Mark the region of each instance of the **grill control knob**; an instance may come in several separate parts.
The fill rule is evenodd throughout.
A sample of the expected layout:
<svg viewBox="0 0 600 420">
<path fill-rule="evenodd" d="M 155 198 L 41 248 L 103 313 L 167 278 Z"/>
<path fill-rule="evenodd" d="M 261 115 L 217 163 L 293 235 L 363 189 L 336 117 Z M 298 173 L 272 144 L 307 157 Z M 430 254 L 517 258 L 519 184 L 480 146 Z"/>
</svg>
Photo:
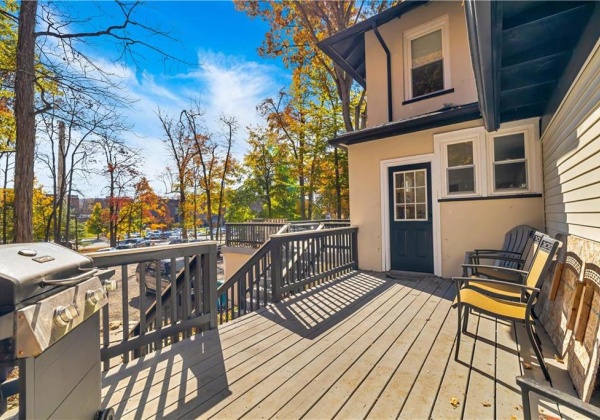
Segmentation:
<svg viewBox="0 0 600 420">
<path fill-rule="evenodd" d="M 108 292 L 109 292 L 117 290 L 117 282 L 114 280 L 105 280 L 103 283 L 105 291 Z"/>
<path fill-rule="evenodd" d="M 105 298 L 105 293 L 103 288 L 99 288 L 95 290 L 90 290 L 86 292 L 86 300 L 89 304 L 94 305 L 95 305 L 103 299 Z"/>
<path fill-rule="evenodd" d="M 70 321 L 76 318 L 79 314 L 76 304 L 72 304 L 67 306 L 60 306 L 55 309 L 54 314 L 54 322 L 60 327 L 66 327 Z"/>
</svg>

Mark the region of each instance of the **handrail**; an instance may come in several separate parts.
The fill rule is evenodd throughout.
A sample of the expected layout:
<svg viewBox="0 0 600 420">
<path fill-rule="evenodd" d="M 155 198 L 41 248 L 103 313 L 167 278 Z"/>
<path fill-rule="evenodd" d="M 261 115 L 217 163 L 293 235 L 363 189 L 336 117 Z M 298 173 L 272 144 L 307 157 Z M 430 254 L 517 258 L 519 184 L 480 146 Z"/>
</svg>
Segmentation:
<svg viewBox="0 0 600 420">
<path fill-rule="evenodd" d="M 529 394 L 534 393 L 573 410 L 589 418 L 600 418 L 600 408 L 584 402 L 580 399 L 568 394 L 564 392 L 523 376 L 518 376 L 516 380 L 521 389 L 523 412 L 525 420 L 531 420 L 531 407 Z"/>
<path fill-rule="evenodd" d="M 202 242 L 107 252 L 87 254 L 94 260 L 94 266 L 99 268 L 120 267 L 121 280 L 120 295 L 120 305 L 109 304 L 102 308 L 102 341 L 101 358 L 104 370 L 109 369 L 112 361 L 121 359 L 125 362 L 169 344 L 211 328 L 215 328 L 217 324 L 217 244 L 213 242 Z M 138 281 L 139 295 L 137 306 L 139 310 L 139 320 L 131 329 L 130 320 L 138 316 L 137 309 L 130 299 L 130 293 L 136 293 L 135 285 L 130 282 L 130 277 L 136 277 Z M 117 328 L 122 324 L 121 339 L 109 332 L 113 328 Z M 147 292 L 151 292 L 160 297 L 152 302 L 147 302 Z M 171 289 L 171 279 L 175 279 L 175 294 Z"/>
<path fill-rule="evenodd" d="M 320 223 L 319 229 L 300 232 L 282 232 L 272 235 L 236 273 L 217 289 L 221 307 L 220 322 L 225 322 L 265 306 L 269 303 L 278 301 L 311 285 L 334 278 L 340 274 L 357 268 L 357 227 L 349 227 L 323 229 Z"/>
</svg>

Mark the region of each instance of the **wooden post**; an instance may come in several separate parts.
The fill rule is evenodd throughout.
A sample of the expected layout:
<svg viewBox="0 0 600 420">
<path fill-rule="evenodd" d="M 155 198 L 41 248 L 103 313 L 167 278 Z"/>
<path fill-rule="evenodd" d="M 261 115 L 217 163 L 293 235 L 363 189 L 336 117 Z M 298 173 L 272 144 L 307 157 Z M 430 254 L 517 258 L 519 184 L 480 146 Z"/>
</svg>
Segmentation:
<svg viewBox="0 0 600 420">
<path fill-rule="evenodd" d="M 203 268 L 204 272 L 203 278 L 208 282 L 209 308 L 210 314 L 210 328 L 213 329 L 217 327 L 217 251 L 217 245 L 215 244 L 210 246 L 208 257 L 208 264 L 205 264 Z"/>
<path fill-rule="evenodd" d="M 273 294 L 273 302 L 276 303 L 281 300 L 282 274 L 283 261 L 282 260 L 282 242 L 280 238 L 271 237 L 271 278 Z"/>
<path fill-rule="evenodd" d="M 357 235 L 358 231 L 359 230 L 355 229 L 351 232 L 351 249 L 352 254 L 353 268 L 358 271 L 358 239 Z"/>
</svg>

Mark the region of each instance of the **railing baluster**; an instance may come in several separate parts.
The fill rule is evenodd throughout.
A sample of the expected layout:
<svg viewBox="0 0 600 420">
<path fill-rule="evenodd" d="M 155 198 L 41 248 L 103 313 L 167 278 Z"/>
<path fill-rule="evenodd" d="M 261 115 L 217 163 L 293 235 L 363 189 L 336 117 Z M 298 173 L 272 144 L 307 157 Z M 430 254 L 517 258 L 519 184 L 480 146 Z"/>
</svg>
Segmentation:
<svg viewBox="0 0 600 420">
<path fill-rule="evenodd" d="M 129 335 L 129 311 L 128 274 L 128 270 L 127 263 L 121 266 L 122 293 L 122 303 L 123 325 L 123 332 L 122 330 L 123 341 L 128 341 Z M 123 360 L 126 364 L 129 360 L 129 352 L 125 352 L 123 355 Z"/>
<path fill-rule="evenodd" d="M 179 319 L 179 306 L 180 294 L 177 285 L 175 281 L 176 277 L 176 259 L 171 257 L 170 264 L 170 270 L 169 277 L 170 275 L 171 298 L 171 307 L 172 318 L 171 325 L 175 325 Z M 172 342 L 179 342 L 179 332 L 172 337 Z M 160 270 L 160 265 L 158 265 L 158 266 Z M 183 319 L 183 316 L 180 318 Z"/>
<path fill-rule="evenodd" d="M 201 306 L 203 290 L 202 285 L 201 266 L 200 255 L 196 255 L 194 258 L 195 265 L 194 274 L 194 312 L 196 316 L 197 316 L 204 312 L 204 308 Z"/>
<path fill-rule="evenodd" d="M 183 306 L 183 315 L 182 319 L 186 320 L 191 317 L 191 297 L 190 276 L 189 257 L 184 257 L 184 285 L 182 294 Z M 188 338 L 191 334 L 189 330 L 184 333 L 184 338 Z"/>
<path fill-rule="evenodd" d="M 156 312 L 155 329 L 159 331 L 162 330 L 163 322 L 163 317 L 162 294 L 162 280 L 161 269 L 155 270 L 156 288 L 155 287 L 156 292 L 155 296 Z M 155 346 L 158 350 L 162 348 L 162 339 L 160 339 L 155 342 Z M 160 261 L 155 261 L 155 267 L 160 267 Z"/>
<path fill-rule="evenodd" d="M 146 282 L 145 273 L 146 263 L 143 262 L 138 265 L 140 277 L 139 286 L 140 315 L 139 320 L 140 329 L 139 336 L 142 337 L 146 334 L 146 307 L 145 303 L 146 289 Z M 139 355 L 136 354 L 136 357 L 147 354 L 148 350 L 147 345 L 142 348 L 138 349 Z"/>
</svg>

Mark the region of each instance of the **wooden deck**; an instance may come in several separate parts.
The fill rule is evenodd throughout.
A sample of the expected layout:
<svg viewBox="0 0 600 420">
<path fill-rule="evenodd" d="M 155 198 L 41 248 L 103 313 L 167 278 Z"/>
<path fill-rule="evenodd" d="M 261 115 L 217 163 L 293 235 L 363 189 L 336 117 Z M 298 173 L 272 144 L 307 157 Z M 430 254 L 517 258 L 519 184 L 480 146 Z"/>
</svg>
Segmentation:
<svg viewBox="0 0 600 420">
<path fill-rule="evenodd" d="M 150 355 L 110 370 L 103 377 L 103 405 L 114 408 L 118 418 L 302 418 L 506 418 L 522 418 L 521 398 L 514 377 L 524 374 L 542 381 L 543 377 L 521 327 L 485 317 L 470 316 L 469 331 L 478 335 L 463 336 L 459 361 L 453 360 L 457 314 L 451 306 L 455 291 L 450 281 L 432 277 L 403 276 L 397 280 L 381 273 L 358 272 L 303 293 L 258 313 L 251 314 L 195 338 L 181 342 Z M 548 367 L 555 383 L 564 382 L 564 374 L 555 363 Z M 542 333 L 547 360 L 553 359 L 553 347 Z M 546 414 L 556 413 L 556 407 L 542 401 L 541 406 Z"/>
</svg>

